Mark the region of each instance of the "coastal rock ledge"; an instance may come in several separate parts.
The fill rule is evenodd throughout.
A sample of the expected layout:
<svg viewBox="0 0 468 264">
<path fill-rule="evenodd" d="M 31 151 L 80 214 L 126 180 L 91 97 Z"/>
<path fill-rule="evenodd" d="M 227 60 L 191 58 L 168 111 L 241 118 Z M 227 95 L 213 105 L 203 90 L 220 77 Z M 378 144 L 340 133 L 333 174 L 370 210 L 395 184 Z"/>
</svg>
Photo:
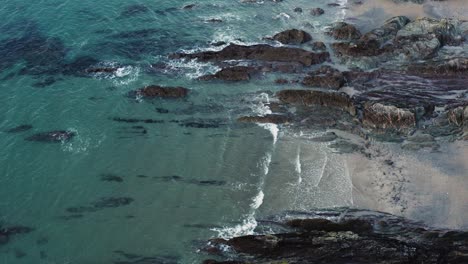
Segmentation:
<svg viewBox="0 0 468 264">
<path fill-rule="evenodd" d="M 311 263 L 332 263 L 336 264 L 353 263 L 371 263 L 388 264 L 393 263 L 423 264 L 438 263 L 468 263 L 468 232 L 464 231 L 433 229 L 397 216 L 378 212 L 354 209 L 339 209 L 331 211 L 324 211 L 299 214 L 295 218 L 277 219 L 262 221 L 269 224 L 271 228 L 279 230 L 277 234 L 251 235 L 227 239 L 211 239 L 205 251 L 226 257 L 224 261 L 206 260 L 203 264 L 290 263 L 300 264 Z"/>
</svg>

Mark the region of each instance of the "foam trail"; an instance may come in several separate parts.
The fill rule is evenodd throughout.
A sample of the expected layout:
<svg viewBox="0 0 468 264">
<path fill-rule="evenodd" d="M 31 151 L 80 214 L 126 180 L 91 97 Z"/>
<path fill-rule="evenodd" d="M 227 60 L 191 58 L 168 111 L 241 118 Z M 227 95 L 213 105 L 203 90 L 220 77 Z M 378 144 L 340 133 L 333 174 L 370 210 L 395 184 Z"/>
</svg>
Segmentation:
<svg viewBox="0 0 468 264">
<path fill-rule="evenodd" d="M 302 177 L 301 172 L 302 174 L 302 165 L 300 160 L 301 156 L 301 149 L 299 144 L 296 157 L 295 162 L 295 170 L 298 175 L 298 183 L 299 185 L 302 181 L 303 180 Z"/>
<path fill-rule="evenodd" d="M 237 225 L 233 227 L 225 227 L 220 229 L 216 228 L 212 229 L 213 231 L 218 232 L 218 236 L 225 239 L 229 239 L 229 238 L 254 234 L 255 229 L 258 225 L 258 224 L 255 218 L 256 210 L 263 204 L 264 194 L 263 190 L 265 182 L 265 178 L 269 171 L 269 167 L 271 163 L 272 156 L 271 153 L 267 153 L 261 161 L 260 165 L 263 169 L 258 188 L 257 196 L 256 194 L 252 199 L 252 203 L 250 205 L 250 211 L 245 217 L 241 224 Z"/>
<path fill-rule="evenodd" d="M 319 186 L 325 172 L 326 166 L 328 162 L 328 156 L 325 151 L 325 159 L 324 163 L 322 167 L 321 173 L 317 183 L 315 187 L 318 187 Z"/>
</svg>

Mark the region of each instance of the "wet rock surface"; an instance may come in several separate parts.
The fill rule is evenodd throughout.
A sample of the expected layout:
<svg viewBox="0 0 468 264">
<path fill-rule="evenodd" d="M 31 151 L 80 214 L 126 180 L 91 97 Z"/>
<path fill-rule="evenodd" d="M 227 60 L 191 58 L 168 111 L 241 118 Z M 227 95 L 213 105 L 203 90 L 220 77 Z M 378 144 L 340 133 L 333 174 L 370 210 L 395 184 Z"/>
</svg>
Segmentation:
<svg viewBox="0 0 468 264">
<path fill-rule="evenodd" d="M 308 42 L 312 40 L 312 36 L 308 33 L 302 30 L 292 29 L 291 30 L 287 30 L 276 34 L 273 36 L 273 39 L 283 44 L 288 44 L 295 45 L 302 44 Z"/>
<path fill-rule="evenodd" d="M 250 80 L 251 76 L 258 70 L 254 67 L 240 66 L 234 66 L 236 67 L 231 67 L 223 69 L 212 75 L 206 75 L 199 78 L 199 79 L 204 80 L 211 80 L 215 79 L 227 81 L 245 81 Z"/>
<path fill-rule="evenodd" d="M 202 61 L 214 61 L 237 60 L 252 60 L 265 61 L 282 62 L 299 63 L 303 65 L 308 66 L 321 63 L 329 59 L 330 55 L 326 52 L 320 53 L 314 53 L 302 49 L 285 47 L 275 47 L 263 44 L 248 46 L 231 44 L 220 51 L 209 51 L 197 53 L 184 53 L 172 54 L 170 57 L 174 59 L 186 58 L 187 59 L 198 59 Z"/>
<path fill-rule="evenodd" d="M 337 209 L 312 212 L 288 212 L 287 217 L 274 217 L 265 221 L 277 227 L 271 227 L 278 233 L 253 235 L 233 238 L 228 240 L 222 239 L 212 239 L 204 250 L 213 253 L 220 254 L 225 257 L 225 261 L 208 260 L 203 263 L 372 263 L 463 263 L 467 261 L 468 245 L 468 235 L 466 231 L 434 229 L 391 214 L 355 209 Z"/>
<path fill-rule="evenodd" d="M 342 87 L 345 83 L 345 76 L 339 71 L 329 66 L 323 66 L 316 70 L 311 72 L 303 79 L 302 84 L 306 86 L 313 87 L 336 89 L 336 90 Z"/>
<path fill-rule="evenodd" d="M 343 22 L 338 22 L 334 24 L 333 24 L 329 30 L 326 34 L 329 35 L 338 40 L 349 40 L 358 39 L 362 36 L 361 35 L 360 31 L 354 26 L 350 24 Z"/>
</svg>

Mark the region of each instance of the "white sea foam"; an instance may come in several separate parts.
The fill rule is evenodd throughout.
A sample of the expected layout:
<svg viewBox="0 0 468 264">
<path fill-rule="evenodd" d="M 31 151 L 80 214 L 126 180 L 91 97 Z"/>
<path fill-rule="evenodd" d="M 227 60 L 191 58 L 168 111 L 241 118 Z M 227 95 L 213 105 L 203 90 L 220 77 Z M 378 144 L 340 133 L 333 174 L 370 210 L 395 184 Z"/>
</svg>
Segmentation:
<svg viewBox="0 0 468 264">
<path fill-rule="evenodd" d="M 212 64 L 208 63 L 199 62 L 198 60 L 192 60 L 188 61 L 182 60 L 172 60 L 167 63 L 168 69 L 164 71 L 166 72 L 178 70 L 183 70 L 186 77 L 191 79 L 195 79 L 208 74 L 212 74 L 222 69 Z"/>
<path fill-rule="evenodd" d="M 235 237 L 249 235 L 254 234 L 254 231 L 258 224 L 254 216 L 255 215 L 250 215 L 245 219 L 244 219 L 242 223 L 232 227 L 216 228 L 212 229 L 213 231 L 218 232 L 217 236 L 221 238 L 228 239 Z"/>
<path fill-rule="evenodd" d="M 255 196 L 252 200 L 251 208 L 256 209 L 257 209 L 263 204 L 264 194 L 262 190 L 260 190 L 257 195 L 258 196 Z"/>
<path fill-rule="evenodd" d="M 295 162 L 295 170 L 298 175 L 298 183 L 299 185 L 302 181 L 302 177 L 301 173 L 302 173 L 301 154 L 301 149 L 299 144 L 296 157 Z"/>
</svg>

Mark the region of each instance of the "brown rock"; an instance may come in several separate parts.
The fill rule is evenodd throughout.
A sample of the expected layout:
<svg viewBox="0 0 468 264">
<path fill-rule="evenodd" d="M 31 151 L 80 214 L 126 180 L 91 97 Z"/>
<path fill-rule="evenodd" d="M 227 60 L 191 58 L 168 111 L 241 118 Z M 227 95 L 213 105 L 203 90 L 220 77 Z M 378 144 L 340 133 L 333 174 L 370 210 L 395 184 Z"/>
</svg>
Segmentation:
<svg viewBox="0 0 468 264">
<path fill-rule="evenodd" d="M 305 90 L 282 90 L 276 94 L 280 101 L 291 104 L 297 104 L 306 106 L 317 105 L 329 107 L 333 107 L 338 108 L 347 112 L 354 116 L 356 113 L 356 109 L 352 100 L 347 94 L 334 92 L 328 92 Z"/>
<path fill-rule="evenodd" d="M 363 117 L 362 119 L 363 125 L 373 128 L 380 129 L 398 129 L 396 130 L 411 128 L 416 126 L 416 118 L 415 113 L 407 109 L 399 108 L 395 106 L 391 105 L 387 105 L 380 103 L 365 103 L 363 110 Z"/>
<path fill-rule="evenodd" d="M 312 49 L 315 51 L 324 51 L 326 50 L 326 46 L 324 42 L 315 42 L 311 44 Z"/>
<path fill-rule="evenodd" d="M 257 45 L 247 46 L 231 44 L 220 51 L 209 51 L 191 54 L 181 53 L 170 55 L 170 58 L 177 59 L 181 58 L 194 59 L 198 59 L 202 61 L 214 61 L 237 60 L 253 60 L 277 62 L 299 63 L 303 65 L 308 66 L 321 63 L 326 61 L 330 58 L 330 54 L 328 52 L 316 53 L 310 52 L 302 49 L 285 47 L 275 47 L 263 44 Z"/>
<path fill-rule="evenodd" d="M 283 44 L 289 44 L 296 45 L 305 43 L 312 40 L 312 38 L 310 34 L 302 30 L 293 29 L 280 32 L 273 36 L 273 39 Z"/>
<path fill-rule="evenodd" d="M 201 80 L 209 80 L 216 79 L 228 81 L 245 81 L 250 79 L 251 78 L 251 74 L 255 72 L 257 70 L 253 67 L 239 66 L 236 66 L 232 67 L 223 69 L 212 75 L 206 75 L 199 78 Z"/>
<path fill-rule="evenodd" d="M 338 40 L 351 40 L 358 39 L 362 36 L 361 35 L 360 31 L 353 25 L 343 22 L 338 22 L 334 24 L 333 24 L 331 29 L 330 30 L 326 32 L 326 34 Z"/>
<path fill-rule="evenodd" d="M 341 72 L 329 66 L 322 66 L 317 70 L 313 72 L 309 73 L 309 76 L 307 76 L 303 79 L 302 84 L 306 86 L 313 87 L 317 87 L 334 89 L 338 89 L 342 87 L 345 83 L 345 78 Z"/>
<path fill-rule="evenodd" d="M 289 84 L 289 81 L 286 79 L 276 79 L 275 82 L 277 84 Z"/>
</svg>

